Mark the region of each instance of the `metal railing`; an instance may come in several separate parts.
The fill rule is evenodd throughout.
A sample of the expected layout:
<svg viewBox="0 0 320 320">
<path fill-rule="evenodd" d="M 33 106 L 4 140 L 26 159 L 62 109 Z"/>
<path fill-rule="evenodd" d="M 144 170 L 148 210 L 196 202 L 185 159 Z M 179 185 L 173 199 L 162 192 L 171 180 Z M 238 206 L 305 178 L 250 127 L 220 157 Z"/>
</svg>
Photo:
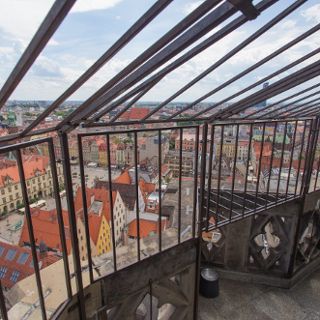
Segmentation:
<svg viewBox="0 0 320 320">
<path fill-rule="evenodd" d="M 178 245 L 185 240 L 198 238 L 202 231 L 209 231 L 242 219 L 296 198 L 303 198 L 305 194 L 319 189 L 318 176 L 320 164 L 319 135 L 319 118 L 306 118 L 299 120 L 295 119 L 283 120 L 250 120 L 218 122 L 194 126 L 168 127 L 148 129 L 144 128 L 116 131 L 87 132 L 78 134 L 78 145 L 83 217 L 86 238 L 87 260 L 84 264 L 80 260 L 79 243 L 74 198 L 74 193 L 67 135 L 60 135 L 68 210 L 69 226 L 73 253 L 74 275 L 76 279 L 79 314 L 85 315 L 84 283 L 82 278 L 84 269 L 89 270 L 89 284 L 99 281 L 109 274 L 116 272 L 129 264 L 136 263 L 147 257 L 161 252 L 174 245 Z M 86 179 L 83 144 L 86 139 L 96 139 L 98 135 L 106 140 L 106 166 L 107 180 L 104 185 L 108 193 L 109 200 L 111 239 L 112 250 L 104 264 L 112 262 L 113 268 L 106 273 L 100 272 L 96 277 L 94 270 L 101 267 L 92 253 L 89 223 L 88 202 L 86 190 L 88 186 Z M 118 245 L 115 233 L 114 196 L 115 186 L 111 155 L 111 145 L 114 137 L 125 136 L 130 138 L 132 160 L 122 169 L 131 170 L 131 183 L 134 187 L 134 207 L 131 212 L 136 215 L 137 237 L 131 241 L 136 251 L 135 257 L 123 263 L 119 263 Z M 32 217 L 24 172 L 22 153 L 25 148 L 47 143 L 60 233 L 61 249 L 63 257 L 66 287 L 69 300 L 72 296 L 68 258 L 55 156 L 52 137 L 1 147 L 0 154 L 11 152 L 15 155 L 19 172 L 33 260 L 41 310 L 43 319 L 47 318 L 37 254 L 38 249 L 33 230 Z M 158 206 L 154 213 L 158 215 L 158 225 L 156 241 L 157 249 L 150 250 L 146 256 L 141 246 L 142 240 L 140 226 L 141 219 L 139 179 L 142 147 L 139 138 L 150 137 L 158 142 L 154 154 L 156 160 L 153 169 L 158 177 L 154 182 L 158 196 Z M 176 189 L 172 227 L 175 231 L 174 236 L 168 239 L 162 225 L 164 198 L 169 194 L 163 189 L 162 160 L 170 153 L 162 139 L 173 134 L 179 142 L 171 146 L 178 168 L 176 177 L 172 179 Z M 192 132 L 194 138 L 193 161 L 193 169 L 187 174 L 183 173 L 185 151 L 184 134 Z M 183 195 L 185 181 L 190 181 L 192 188 L 192 216 L 186 223 L 183 219 L 189 214 L 183 209 L 186 199 Z M 6 313 L 4 297 L 0 290 L 2 316 L 6 320 Z"/>
</svg>

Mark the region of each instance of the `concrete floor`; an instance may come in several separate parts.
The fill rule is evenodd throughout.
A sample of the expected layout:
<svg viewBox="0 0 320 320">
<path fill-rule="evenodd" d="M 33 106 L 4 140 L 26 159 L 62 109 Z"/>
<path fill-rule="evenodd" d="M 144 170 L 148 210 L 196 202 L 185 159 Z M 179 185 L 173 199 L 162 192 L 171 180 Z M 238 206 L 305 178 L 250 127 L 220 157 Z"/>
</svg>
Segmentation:
<svg viewBox="0 0 320 320">
<path fill-rule="evenodd" d="M 283 320 L 320 320 L 320 269 L 310 277 L 304 280 L 291 289 L 282 289 L 261 285 L 257 285 L 229 280 L 220 280 L 220 296 L 214 299 L 208 299 L 201 297 L 199 302 L 200 320 Z"/>
</svg>

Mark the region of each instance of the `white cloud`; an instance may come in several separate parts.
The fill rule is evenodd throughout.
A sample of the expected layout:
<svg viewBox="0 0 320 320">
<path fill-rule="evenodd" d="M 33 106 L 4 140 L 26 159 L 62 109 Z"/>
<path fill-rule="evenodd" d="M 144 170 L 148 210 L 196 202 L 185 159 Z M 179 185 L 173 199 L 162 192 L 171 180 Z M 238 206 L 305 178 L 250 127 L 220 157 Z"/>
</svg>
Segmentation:
<svg viewBox="0 0 320 320">
<path fill-rule="evenodd" d="M 320 4 L 316 4 L 316 5 L 310 7 L 303 11 L 301 14 L 307 21 L 318 23 L 320 22 Z"/>
<path fill-rule="evenodd" d="M 84 12 L 98 10 L 103 10 L 111 8 L 115 6 L 121 2 L 123 0 L 78 0 L 75 4 L 71 11 L 72 12 Z"/>
</svg>

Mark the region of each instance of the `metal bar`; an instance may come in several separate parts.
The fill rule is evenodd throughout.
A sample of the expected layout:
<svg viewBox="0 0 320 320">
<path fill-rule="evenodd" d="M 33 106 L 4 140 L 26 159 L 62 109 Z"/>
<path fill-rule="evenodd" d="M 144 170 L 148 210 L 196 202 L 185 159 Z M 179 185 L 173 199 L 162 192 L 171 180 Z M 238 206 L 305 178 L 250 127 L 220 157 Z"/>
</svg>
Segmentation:
<svg viewBox="0 0 320 320">
<path fill-rule="evenodd" d="M 313 122 L 312 124 L 310 137 L 307 151 L 306 156 L 307 154 L 307 165 L 305 166 L 306 170 L 304 170 L 304 181 L 303 186 L 304 184 L 304 189 L 303 191 L 306 195 L 309 191 L 310 185 L 312 175 L 314 159 L 316 150 L 316 146 L 318 138 L 319 132 L 319 118 L 316 118 Z"/>
<path fill-rule="evenodd" d="M 155 81 L 152 85 L 143 90 L 134 97 L 125 107 L 110 120 L 110 123 L 112 123 L 116 121 L 122 115 L 128 110 L 143 96 L 153 87 L 159 82 L 157 81 Z M 122 97 L 124 98 L 121 98 L 117 101 L 113 103 L 112 104 L 112 105 L 117 106 L 121 104 L 123 100 L 126 101 L 126 97 Z M 113 108 L 112 106 L 108 106 L 108 109 Z"/>
<path fill-rule="evenodd" d="M 317 119 L 317 125 L 315 129 L 316 133 L 315 132 L 316 137 L 314 141 L 312 146 L 313 150 L 313 154 L 312 155 L 313 159 L 311 165 L 311 173 L 307 181 L 308 181 L 308 187 L 307 192 L 310 192 L 311 177 L 312 177 L 313 166 L 316 154 L 319 138 L 319 124 L 320 124 L 319 120 L 320 120 L 318 116 Z M 317 168 L 320 168 L 319 167 L 319 162 L 320 158 L 319 157 Z M 318 171 L 316 171 L 316 175 L 318 175 Z M 315 191 L 315 190 L 316 189 L 312 190 Z"/>
<path fill-rule="evenodd" d="M 182 242 L 181 241 L 181 214 L 182 216 L 181 207 L 181 202 L 182 182 L 182 158 L 183 154 L 182 150 L 183 140 L 183 130 L 181 127 L 179 130 L 180 145 L 179 146 L 179 173 L 178 192 L 178 243 Z"/>
<path fill-rule="evenodd" d="M 4 320 L 8 320 L 7 310 L 6 308 L 5 297 L 3 293 L 2 285 L 2 281 L 0 279 L 0 304 L 1 318 Z"/>
<path fill-rule="evenodd" d="M 314 186 L 314 192 L 317 188 L 317 185 L 319 173 L 320 167 L 320 153 L 319 156 L 318 162 L 317 166 L 316 175 Z M 317 146 L 319 145 L 319 141 L 318 140 Z"/>
<path fill-rule="evenodd" d="M 23 165 L 23 162 L 20 149 L 16 149 L 15 154 L 18 168 L 21 187 L 22 194 L 25 207 L 25 216 L 28 229 L 32 258 L 35 274 L 35 278 L 37 286 L 41 311 L 42 319 L 46 320 L 47 318 L 46 314 L 46 310 L 41 280 L 39 263 L 38 258 L 36 245 L 31 214 L 30 207 L 29 198 L 28 196 L 26 182 Z"/>
<path fill-rule="evenodd" d="M 138 171 L 138 147 L 137 136 L 137 132 L 134 132 L 134 157 L 135 177 L 135 186 L 136 206 L 136 210 L 137 230 L 137 245 L 138 257 L 138 261 L 142 260 L 141 259 L 140 252 L 140 228 L 139 209 L 139 190 Z"/>
<path fill-rule="evenodd" d="M 201 162 L 200 169 L 201 167 L 200 178 L 200 191 L 199 198 L 200 196 L 199 207 L 199 216 L 200 226 L 199 228 L 200 236 L 203 228 L 203 217 L 204 219 L 202 208 L 203 210 L 205 198 L 205 185 L 206 173 L 206 169 L 207 141 L 208 129 L 208 125 L 206 122 L 203 126 L 202 131 L 202 135 L 201 148 L 202 146 L 201 155 Z"/>
<path fill-rule="evenodd" d="M 242 205 L 243 207 L 244 198 L 240 196 L 235 193 L 234 192 L 233 196 L 242 200 L 241 203 L 242 201 Z M 224 192 L 231 195 L 231 192 L 227 190 L 224 190 Z M 248 199 L 246 201 L 250 203 L 254 204 L 254 202 Z M 238 202 L 237 204 L 239 204 Z"/>
<path fill-rule="evenodd" d="M 214 115 L 208 118 L 211 122 L 215 119 L 224 119 L 243 111 L 250 106 L 277 95 L 313 78 L 320 74 L 320 60 L 315 62 L 277 81 L 268 87 L 260 90 L 256 93 L 252 94 L 236 103 L 235 103 Z"/>
<path fill-rule="evenodd" d="M 40 139 L 27 141 L 25 142 L 8 145 L 0 147 L 0 152 L 2 153 L 9 152 L 13 152 L 18 149 L 27 148 L 31 146 L 33 146 L 37 144 L 48 143 L 49 143 L 51 139 L 50 137 Z"/>
<path fill-rule="evenodd" d="M 312 112 L 319 110 L 320 103 L 316 104 L 314 104 L 307 107 L 302 110 L 298 110 L 300 111 L 296 114 L 295 113 L 295 117 L 299 117 L 301 115 L 310 115 L 314 113 Z"/>
<path fill-rule="evenodd" d="M 217 26 L 224 20 L 236 12 L 232 6 L 226 2 L 206 16 L 194 26 L 193 26 L 172 43 L 170 44 L 144 65 L 136 72 L 138 77 L 135 81 L 134 73 L 127 78 L 132 77 L 133 84 L 124 87 L 121 91 L 122 92 L 126 90 L 156 69 L 168 61 L 195 41 L 199 39 L 211 29 Z M 229 34 L 229 28 L 219 30 L 218 33 L 214 34 L 197 45 L 167 66 L 135 88 L 126 96 L 126 100 L 141 90 L 143 90 L 149 86 L 155 81 L 157 82 L 161 80 L 164 76 L 180 66 L 222 38 L 225 35 L 226 29 Z M 109 96 L 107 92 L 92 108 L 97 110 L 120 94 L 116 92 L 116 89 L 111 88 Z M 96 121 L 111 110 L 109 109 L 104 109 L 95 116 L 95 119 L 91 119 L 88 121 Z M 112 96 L 112 91 L 114 91 L 115 96 Z M 241 20 L 241 17 L 235 21 Z M 151 70 L 147 71 L 149 67 Z"/>
<path fill-rule="evenodd" d="M 320 86 L 320 83 L 318 83 L 314 85 L 305 89 L 294 94 L 284 98 L 274 103 L 270 104 L 263 108 L 254 112 L 247 116 L 243 117 L 243 119 L 247 119 L 252 117 L 252 116 L 271 108 L 272 107 L 276 105 L 278 105 L 286 101 L 296 97 L 314 89 Z M 258 117 L 254 117 L 251 119 L 258 119 Z"/>
<path fill-rule="evenodd" d="M 274 153 L 277 131 L 278 122 L 276 122 L 275 125 L 273 134 L 272 145 L 272 151 L 270 161 L 269 172 L 267 186 L 266 193 L 268 197 L 268 195 L 270 190 L 270 182 L 272 173 L 273 163 Z M 266 196 L 266 200 L 265 207 L 267 207 L 268 203 L 267 197 Z"/>
<path fill-rule="evenodd" d="M 181 111 L 183 112 L 190 108 L 195 104 L 214 94 L 240 78 L 254 70 L 287 50 L 304 39 L 308 37 L 320 29 L 320 24 L 309 30 L 272 53 L 237 75 L 230 79 L 200 98 L 193 102 Z M 300 63 L 304 61 L 318 52 L 319 51 L 314 51 L 295 61 L 271 74 L 260 80 L 256 82 L 215 104 L 210 106 L 194 115 L 192 118 L 197 118 L 201 115 L 204 114 L 212 109 L 217 107 L 228 101 L 237 97 L 250 90 L 258 85 L 263 83 L 273 77 L 274 77 Z M 173 115 L 177 117 L 177 114 Z"/>
<path fill-rule="evenodd" d="M 102 134 L 109 134 L 107 133 L 114 134 L 125 134 L 139 132 L 150 132 L 155 131 L 156 133 L 159 129 L 157 128 L 141 128 L 137 129 L 128 129 L 112 131 L 99 131 L 99 135 Z M 83 133 L 79 133 L 79 136 L 83 137 L 88 136 L 93 136 L 97 135 L 97 132 L 87 132 Z M 177 126 L 172 126 L 168 127 L 162 128 L 160 129 L 166 130 L 177 130 Z M 184 126 L 181 128 L 186 129 L 196 129 L 197 127 L 197 125 L 191 125 L 189 126 Z"/>
<path fill-rule="evenodd" d="M 214 136 L 215 128 L 212 124 L 210 131 L 211 129 L 210 138 L 210 146 L 209 153 L 210 151 L 209 160 L 208 181 L 207 184 L 207 199 L 206 218 L 206 230 L 208 230 L 209 222 L 210 216 L 209 218 L 209 214 L 210 204 L 209 206 L 210 199 L 210 195 L 212 179 L 212 166 L 213 158 Z"/>
<path fill-rule="evenodd" d="M 315 111 L 319 110 L 320 102 L 320 100 L 318 104 L 313 104 L 306 107 L 298 111 L 300 112 L 296 113 L 295 111 L 294 117 L 299 119 L 300 115 L 307 115 L 312 117 Z M 286 118 L 286 115 L 282 115 L 281 117 L 282 119 Z M 291 118 L 291 114 L 289 114 L 290 116 Z"/>
<path fill-rule="evenodd" d="M 262 139 L 261 144 L 261 148 L 259 157 L 259 161 L 257 173 L 257 182 L 255 194 L 255 208 L 256 210 L 258 194 L 259 190 L 260 179 L 261 171 L 261 163 L 263 151 L 264 145 L 265 129 L 266 125 L 264 122 L 263 124 Z"/>
<path fill-rule="evenodd" d="M 57 217 L 59 229 L 60 238 L 64 267 L 66 286 L 68 298 L 71 299 L 72 297 L 72 291 L 70 279 L 70 271 L 69 267 L 68 254 L 66 242 L 64 223 L 62 212 L 61 200 L 59 190 L 59 182 L 57 176 L 57 172 L 55 155 L 53 142 L 51 138 L 48 144 L 48 148 L 52 177 L 53 189 L 56 207 Z"/>
<path fill-rule="evenodd" d="M 86 190 L 86 185 L 84 167 L 83 155 L 82 140 L 81 136 L 77 136 L 78 143 L 78 147 L 79 165 L 80 171 L 81 189 L 82 197 L 83 209 L 84 223 L 86 239 L 86 243 L 88 259 L 89 275 L 90 283 L 93 283 L 94 279 L 93 275 L 92 260 L 91 245 L 90 241 L 91 237 L 90 236 L 89 225 L 88 208 Z"/>
<path fill-rule="evenodd" d="M 146 116 L 143 120 L 147 119 L 166 105 L 172 101 L 195 84 L 205 77 L 224 63 L 260 36 L 293 11 L 298 7 L 305 1 L 297 2 L 293 5 L 284 10 L 283 12 L 274 18 L 269 22 L 234 48 L 220 59 L 187 84 L 182 88 L 172 95 L 153 110 Z M 189 105 L 173 115 L 172 118 L 190 108 L 206 98 L 201 98 L 201 100 L 193 102 L 190 107 Z M 225 29 L 229 29 L 226 26 Z"/>
<path fill-rule="evenodd" d="M 147 11 L 114 43 L 99 59 L 76 80 L 65 92 L 61 95 L 33 122 L 22 132 L 22 136 L 29 132 L 39 124 L 52 112 L 71 96 L 75 92 L 90 78 L 104 65 L 113 57 L 143 29 L 147 25 L 174 0 L 159 0 Z"/>
<path fill-rule="evenodd" d="M 262 35 L 295 10 L 306 1 L 301 2 L 296 2 L 292 5 L 287 8 L 242 42 L 203 72 L 180 90 L 172 96 L 172 100 L 181 94 L 203 78 L 223 64 L 251 43 Z M 294 41 L 301 41 L 301 37 L 298 38 L 290 42 L 276 51 L 256 63 L 220 85 L 214 89 L 211 90 L 183 108 L 171 116 L 170 119 L 177 117 L 180 114 L 188 110 L 202 101 L 225 88 L 227 86 L 251 72 L 257 68 L 275 57 L 292 46 L 297 42 Z M 203 112 L 196 114 L 196 118 L 199 115 L 204 113 L 217 106 L 216 104 L 210 107 L 206 108 Z M 295 62 L 292 64 L 298 64 L 304 60 L 300 60 L 300 62 Z M 283 72 L 284 70 L 276 72 L 277 74 Z M 254 86 L 258 85 L 261 80 L 260 80 Z M 275 75 L 266 77 L 269 78 L 275 76 Z M 286 70 L 293 66 L 288 67 L 287 65 Z M 170 97 L 166 102 L 170 99 Z"/>
<path fill-rule="evenodd" d="M 219 162 L 218 173 L 217 193 L 216 214 L 217 213 L 218 215 L 219 207 L 220 189 L 221 179 L 221 175 L 222 159 L 223 147 L 224 129 L 224 125 L 222 125 L 221 128 L 220 146 Z M 218 223 L 218 221 L 215 222 Z"/>
<path fill-rule="evenodd" d="M 316 91 L 316 92 L 303 97 L 295 100 L 291 102 L 281 106 L 275 109 L 263 114 L 262 116 L 265 117 L 268 115 L 269 115 L 291 106 L 297 103 L 314 96 L 320 93 L 320 91 Z M 296 108 L 303 107 L 304 105 L 300 105 L 298 106 L 293 106 L 293 110 Z M 284 111 L 277 114 L 279 115 L 283 115 L 282 114 L 289 111 L 287 110 Z M 307 102 L 305 105 L 308 104 L 315 101 L 316 100 L 314 100 Z M 315 99 L 318 100 L 318 99 L 319 98 Z M 292 110 L 288 110 L 291 111 L 292 111 Z"/>
<path fill-rule="evenodd" d="M 206 172 L 206 161 L 207 145 L 208 123 L 204 123 L 202 130 L 202 140 L 201 144 L 202 150 L 201 149 L 200 182 L 199 207 L 199 223 L 197 233 L 197 239 L 198 237 L 197 246 L 196 267 L 195 278 L 194 295 L 194 299 L 193 318 L 196 319 L 198 318 L 198 307 L 199 289 L 200 277 L 201 255 L 202 234 L 203 224 L 203 212 L 202 210 L 204 206 L 204 200 Z"/>
<path fill-rule="evenodd" d="M 315 108 L 313 108 L 313 109 L 306 112 L 303 114 L 306 114 L 311 117 L 314 117 L 318 115 L 320 110 L 319 107 L 320 105 L 319 105 Z"/>
<path fill-rule="evenodd" d="M 301 140 L 301 146 L 299 155 L 299 159 L 297 171 L 297 177 L 295 186 L 295 190 L 294 194 L 295 196 L 297 195 L 298 181 L 299 183 L 300 174 L 300 170 L 302 157 L 304 145 L 305 135 L 307 126 L 307 122 L 305 120 L 304 124 L 304 128 Z"/>
<path fill-rule="evenodd" d="M 302 178 L 302 184 L 300 190 L 300 196 L 302 192 L 304 194 L 308 192 L 305 187 L 305 186 L 307 182 L 305 176 L 306 178 L 306 172 L 308 175 L 309 166 L 309 162 L 312 155 L 312 143 L 314 132 L 315 131 L 314 126 L 316 126 L 317 119 L 312 119 L 314 120 L 311 120 L 307 142 L 306 149 L 306 158 L 304 164 L 304 168 Z"/>
<path fill-rule="evenodd" d="M 234 163 L 232 176 L 232 180 L 231 197 L 231 203 L 229 217 L 229 219 L 230 221 L 232 216 L 233 202 L 234 187 L 235 181 L 235 177 L 237 161 L 237 152 L 238 148 L 239 132 L 239 124 L 237 124 L 236 127 L 237 128 L 236 131 L 235 149 L 234 159 Z"/>
<path fill-rule="evenodd" d="M 77 233 L 77 228 L 76 215 L 74 205 L 73 191 L 72 180 L 69 151 L 67 134 L 59 132 L 59 135 L 61 147 L 63 168 L 64 174 L 64 179 L 66 191 L 67 202 L 69 214 L 68 213 L 69 220 L 70 232 L 73 251 L 73 261 L 74 267 L 75 279 L 77 290 L 78 305 L 79 315 L 79 319 L 86 319 L 85 303 L 83 287 L 82 275 L 80 259 L 79 244 Z"/>
<path fill-rule="evenodd" d="M 293 158 L 294 154 L 295 147 L 296 141 L 296 133 L 298 125 L 298 121 L 295 121 L 295 125 L 294 134 L 292 138 L 292 145 L 290 157 L 289 169 L 288 176 L 287 184 L 286 189 L 286 194 L 285 198 L 287 199 L 289 187 L 291 174 Z"/>
<path fill-rule="evenodd" d="M 288 122 L 285 122 L 284 134 L 282 146 L 281 153 L 280 165 L 279 170 L 278 180 L 277 184 L 276 197 L 276 201 L 278 201 L 279 190 L 281 181 L 281 175 L 283 163 L 283 159 L 284 155 L 286 140 L 287 130 L 287 126 Z"/>
<path fill-rule="evenodd" d="M 242 216 L 244 216 L 246 200 L 246 196 L 248 180 L 249 164 L 251 157 L 251 151 L 252 137 L 253 129 L 253 125 L 251 122 L 250 126 L 249 139 L 248 153 L 247 158 L 246 172 L 245 176 L 244 193 L 244 202 Z"/>
<path fill-rule="evenodd" d="M 58 28 L 72 7 L 76 0 L 56 0 L 43 21 L 27 47 L 16 65 L 4 84 L 0 92 L 0 110 L 8 99 L 35 61 L 52 36 Z"/>
<path fill-rule="evenodd" d="M 108 172 L 108 178 L 109 198 L 109 202 L 111 218 L 112 238 L 113 259 L 114 269 L 115 273 L 117 270 L 117 262 L 116 247 L 115 232 L 113 203 L 112 184 L 111 164 L 110 145 L 110 136 L 107 132 L 106 134 L 107 148 L 107 152 Z"/>
<path fill-rule="evenodd" d="M 194 23 L 219 3 L 220 1 L 216 0 L 212 1 L 211 0 L 207 0 L 191 13 L 176 25 L 157 41 L 147 49 L 134 60 L 126 67 L 114 77 L 105 84 L 96 92 L 89 98 L 76 110 L 72 113 L 62 122 L 59 127 L 61 127 L 71 121 L 74 117 L 79 115 L 82 119 L 84 115 L 87 117 L 95 111 L 94 103 L 106 93 L 109 90 L 113 87 L 120 81 L 126 77 L 134 70 L 144 63 L 155 54 L 159 52 L 160 50 L 183 32 L 185 31 L 185 29 Z M 88 111 L 84 113 L 89 106 L 92 107 Z"/>
<path fill-rule="evenodd" d="M 197 206 L 198 200 L 197 202 L 198 192 L 198 167 L 199 147 L 199 127 L 198 125 L 196 129 L 195 146 L 195 156 L 194 175 L 194 186 L 193 205 L 193 214 L 192 233 L 192 237 L 195 238 L 196 234 L 197 213 Z"/>
<path fill-rule="evenodd" d="M 158 186 L 159 190 L 159 207 L 158 211 L 159 215 L 159 252 L 163 251 L 162 250 L 162 198 L 161 200 L 162 194 L 162 154 L 161 150 L 162 138 L 161 130 L 158 130 L 158 168 L 159 182 Z"/>
</svg>

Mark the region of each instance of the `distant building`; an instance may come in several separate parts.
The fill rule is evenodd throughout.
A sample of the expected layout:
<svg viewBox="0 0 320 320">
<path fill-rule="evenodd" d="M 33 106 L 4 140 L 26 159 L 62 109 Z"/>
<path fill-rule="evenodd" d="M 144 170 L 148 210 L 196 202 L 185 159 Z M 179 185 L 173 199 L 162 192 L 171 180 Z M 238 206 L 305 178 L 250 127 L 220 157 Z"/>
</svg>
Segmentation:
<svg viewBox="0 0 320 320">
<path fill-rule="evenodd" d="M 31 155 L 29 156 L 23 156 L 23 162 L 27 188 L 29 199 L 35 199 L 48 196 L 48 195 L 52 194 L 53 190 L 51 170 L 48 157 L 35 155 Z M 18 208 L 23 204 L 23 200 L 18 170 L 17 165 L 0 169 L 0 214 L 12 211 Z M 63 184 L 62 166 L 61 164 L 57 164 L 58 181 Z"/>
</svg>

